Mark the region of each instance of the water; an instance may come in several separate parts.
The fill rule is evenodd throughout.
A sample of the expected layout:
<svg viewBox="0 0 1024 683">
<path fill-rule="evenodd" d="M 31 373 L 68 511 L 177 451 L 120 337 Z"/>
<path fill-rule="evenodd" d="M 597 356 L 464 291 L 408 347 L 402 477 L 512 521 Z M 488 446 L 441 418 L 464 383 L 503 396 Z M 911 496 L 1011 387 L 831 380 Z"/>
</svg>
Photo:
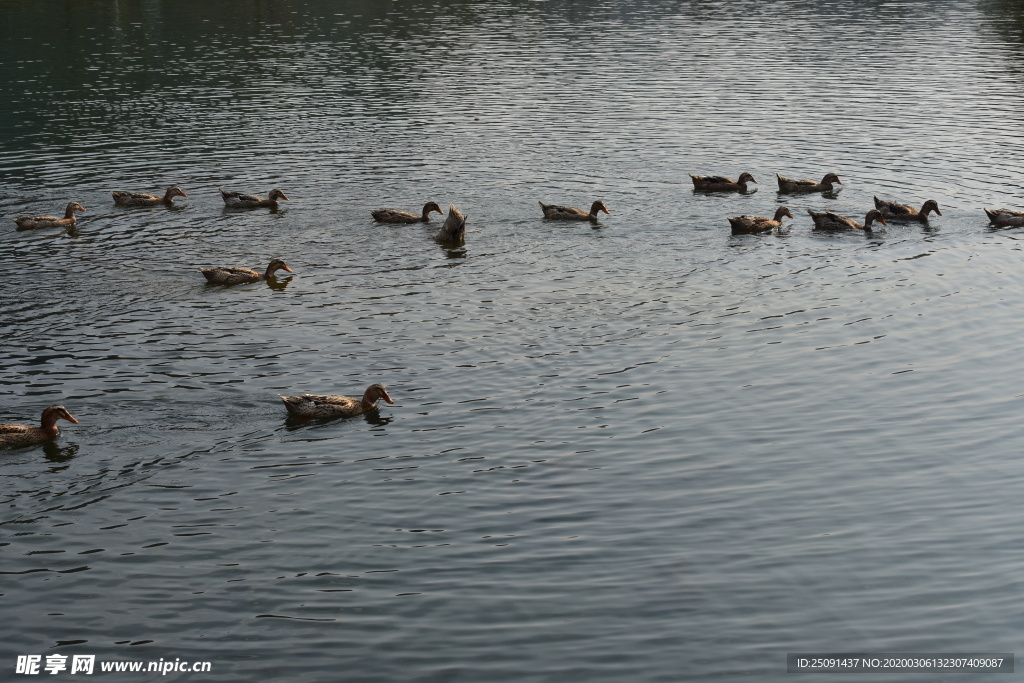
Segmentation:
<svg viewBox="0 0 1024 683">
<path fill-rule="evenodd" d="M 1023 16 L 1015 3 L 616 3 L 528 2 L 250 3 L 9 2 L 5 9 L 0 196 L 2 216 L 58 212 L 72 199 L 88 207 L 75 230 L 2 231 L 0 421 L 35 421 L 44 406 L 61 401 L 80 420 L 50 444 L 3 453 L 3 670 L 13 671 L 17 654 L 96 654 L 98 661 L 210 660 L 212 672 L 144 676 L 136 680 L 567 681 L 784 680 L 787 651 L 1013 652 L 1021 625 L 1020 449 L 1021 230 L 990 227 L 981 207 L 1021 207 Z M 813 234 L 806 209 L 832 209 L 862 220 L 874 194 L 915 204 L 936 198 L 942 217 L 865 234 Z M 277 393 L 357 393 L 379 380 L 397 402 L 363 418 L 289 423 Z M 367 211 L 384 205 L 418 211 L 425 201 L 452 202 L 469 216 L 464 248 L 436 245 L 432 226 L 375 226 Z M 207 287 L 196 268 L 222 264 L 262 267 L 281 256 L 297 274 L 236 288 Z M 730 237 L 726 215 L 769 214 L 782 202 L 797 216 L 783 234 Z M 746 170 L 760 181 L 751 195 L 695 195 L 687 173 L 738 175 Z M 277 211 L 225 211 L 217 187 L 262 193 L 279 186 L 292 198 Z M 612 210 L 596 225 L 543 222 L 536 201 L 587 206 L 598 197 Z M 113 207 L 108 190 L 161 192 L 172 183 L 189 193 L 172 210 Z M 772 174 L 818 178 L 830 170 L 845 183 L 837 195 L 778 196 Z"/>
</svg>

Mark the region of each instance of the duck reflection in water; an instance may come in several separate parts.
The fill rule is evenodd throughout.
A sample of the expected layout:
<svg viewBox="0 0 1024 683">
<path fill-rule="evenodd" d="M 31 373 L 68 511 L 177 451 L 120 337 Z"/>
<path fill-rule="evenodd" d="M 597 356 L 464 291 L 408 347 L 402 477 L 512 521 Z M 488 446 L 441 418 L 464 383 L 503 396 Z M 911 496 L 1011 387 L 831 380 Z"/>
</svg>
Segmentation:
<svg viewBox="0 0 1024 683">
<path fill-rule="evenodd" d="M 328 417 L 314 418 L 293 416 L 289 415 L 284 422 L 284 427 L 287 431 L 292 432 L 302 429 L 317 429 L 331 426 L 337 428 L 338 419 L 334 417 Z M 394 415 L 382 416 L 378 410 L 365 412 L 360 416 L 366 424 L 377 427 L 383 427 L 394 421 Z M 345 420 L 346 423 L 354 423 L 356 420 Z M 330 437 L 318 437 L 310 440 L 317 440 Z"/>
<path fill-rule="evenodd" d="M 76 456 L 80 448 L 78 444 L 73 443 L 61 445 L 54 441 L 48 441 L 42 445 L 44 455 L 47 461 L 54 463 L 66 463 Z M 54 468 L 57 470 L 62 470 L 66 468 Z"/>
<path fill-rule="evenodd" d="M 268 287 L 269 288 L 275 291 L 284 291 L 295 278 L 288 277 L 286 278 L 270 278 L 265 281 Z"/>
</svg>

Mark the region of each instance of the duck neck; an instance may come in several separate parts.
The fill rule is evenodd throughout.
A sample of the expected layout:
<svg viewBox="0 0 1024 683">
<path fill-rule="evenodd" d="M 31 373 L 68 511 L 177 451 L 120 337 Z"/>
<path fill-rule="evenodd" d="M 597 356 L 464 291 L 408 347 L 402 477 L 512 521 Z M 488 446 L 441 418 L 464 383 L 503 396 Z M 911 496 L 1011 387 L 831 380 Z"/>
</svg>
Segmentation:
<svg viewBox="0 0 1024 683">
<path fill-rule="evenodd" d="M 56 436 L 59 430 L 56 424 L 58 418 L 54 413 L 44 412 L 41 421 L 41 430 L 51 436 Z"/>
<path fill-rule="evenodd" d="M 70 204 L 66 209 L 64 218 L 67 219 L 75 220 L 75 209 Z"/>
<path fill-rule="evenodd" d="M 374 408 L 378 400 L 372 397 L 370 391 L 366 391 L 361 400 L 361 404 L 364 410 L 370 410 Z"/>
<path fill-rule="evenodd" d="M 174 196 L 176 196 L 172 193 L 172 189 L 169 188 L 165 193 L 163 198 L 163 202 L 167 205 L 173 204 Z"/>
</svg>

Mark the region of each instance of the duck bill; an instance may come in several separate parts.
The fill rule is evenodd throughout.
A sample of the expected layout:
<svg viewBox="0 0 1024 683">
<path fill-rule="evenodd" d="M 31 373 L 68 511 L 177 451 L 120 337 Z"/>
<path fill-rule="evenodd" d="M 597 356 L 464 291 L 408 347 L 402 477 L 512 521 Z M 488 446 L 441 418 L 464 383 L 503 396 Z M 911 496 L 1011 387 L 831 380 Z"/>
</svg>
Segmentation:
<svg viewBox="0 0 1024 683">
<path fill-rule="evenodd" d="M 294 271 L 289 267 L 285 265 L 286 266 L 282 266 L 282 269 L 290 273 L 294 273 Z"/>
<path fill-rule="evenodd" d="M 279 197 L 279 199 L 288 200 L 290 199 L 282 192 Z"/>
<path fill-rule="evenodd" d="M 381 398 L 386 402 L 389 404 L 393 404 L 394 402 L 392 398 L 390 397 L 386 391 L 382 391 L 382 395 Z"/>
<path fill-rule="evenodd" d="M 70 422 L 75 424 L 79 424 L 79 420 L 75 418 L 69 413 L 66 414 L 66 419 Z"/>
</svg>

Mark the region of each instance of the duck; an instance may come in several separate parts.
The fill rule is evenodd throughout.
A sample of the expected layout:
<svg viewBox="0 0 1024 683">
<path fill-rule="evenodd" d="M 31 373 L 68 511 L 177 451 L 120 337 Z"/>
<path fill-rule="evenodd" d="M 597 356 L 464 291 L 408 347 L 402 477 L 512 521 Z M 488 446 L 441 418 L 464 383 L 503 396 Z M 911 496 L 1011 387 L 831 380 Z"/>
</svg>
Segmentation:
<svg viewBox="0 0 1024 683">
<path fill-rule="evenodd" d="M 870 232 L 872 223 L 877 220 L 883 225 L 888 225 L 880 211 L 873 209 L 866 214 L 865 223 L 861 224 L 852 219 L 830 211 L 817 212 L 807 209 L 813 221 L 815 229 L 822 230 L 840 230 L 855 229 Z"/>
<path fill-rule="evenodd" d="M 984 210 L 991 222 L 998 226 L 1019 226 L 1024 225 L 1024 211 L 1005 209 L 986 209 Z"/>
<path fill-rule="evenodd" d="M 249 268 L 226 266 L 211 268 L 199 268 L 209 284 L 232 285 L 236 284 L 254 282 L 271 278 L 277 270 L 284 270 L 290 273 L 295 273 L 281 259 L 273 259 L 264 273 Z"/>
<path fill-rule="evenodd" d="M 833 183 L 843 184 L 835 173 L 827 173 L 820 183 L 809 179 L 790 179 L 780 174 L 776 173 L 780 193 L 785 192 L 789 193 L 798 192 L 812 192 L 823 191 L 828 192 L 833 191 Z"/>
<path fill-rule="evenodd" d="M 112 191 L 111 194 L 116 205 L 125 206 L 152 206 L 161 205 L 172 206 L 174 197 L 178 196 L 183 197 L 188 197 L 178 186 L 172 186 L 167 189 L 163 197 L 158 196 L 146 193 L 142 193 L 119 191 Z"/>
<path fill-rule="evenodd" d="M 942 215 L 935 200 L 926 200 L 919 211 L 908 205 L 902 204 L 892 201 L 881 200 L 877 197 L 874 197 L 874 203 L 877 209 L 882 213 L 885 218 L 892 220 L 905 220 L 912 221 L 927 222 L 929 212 L 933 211 L 940 216 Z"/>
<path fill-rule="evenodd" d="M 0 424 L 0 447 L 20 447 L 48 441 L 56 437 L 60 433 L 55 421 L 62 419 L 78 424 L 78 420 L 71 415 L 64 406 L 54 404 L 44 409 L 41 416 L 41 423 L 40 427 L 12 423 Z"/>
<path fill-rule="evenodd" d="M 756 233 L 770 231 L 781 226 L 781 219 L 785 216 L 792 219 L 793 216 L 788 208 L 784 206 L 779 206 L 775 213 L 774 218 L 770 219 L 762 216 L 752 216 L 746 215 L 735 217 L 731 217 L 727 219 L 731 225 L 733 234 Z"/>
<path fill-rule="evenodd" d="M 429 222 L 429 213 L 436 212 L 444 217 L 444 213 L 440 208 L 436 202 L 428 202 L 424 205 L 421 216 L 411 212 L 394 209 L 379 209 L 371 211 L 371 215 L 376 222 L 410 224 L 420 222 Z"/>
<path fill-rule="evenodd" d="M 40 215 L 36 215 L 22 216 L 12 219 L 16 223 L 19 230 L 24 229 L 33 229 L 55 227 L 74 226 L 76 222 L 75 212 L 85 212 L 86 208 L 76 202 L 72 202 L 67 205 L 64 217 L 60 218 L 52 216 Z"/>
<path fill-rule="evenodd" d="M 454 205 L 450 203 L 449 213 L 444 223 L 434 238 L 437 242 L 460 242 L 464 240 L 466 218 Z"/>
<path fill-rule="evenodd" d="M 264 207 L 277 208 L 279 199 L 287 200 L 289 199 L 282 190 L 274 188 L 270 191 L 268 200 L 260 196 L 219 189 L 226 206 L 230 208 L 255 208 Z"/>
<path fill-rule="evenodd" d="M 382 383 L 375 383 L 368 387 L 361 398 L 341 395 L 314 395 L 306 394 L 290 396 L 279 395 L 289 414 L 296 417 L 307 418 L 319 418 L 358 415 L 375 409 L 378 401 L 382 399 L 389 404 L 395 403 Z"/>
<path fill-rule="evenodd" d="M 735 181 L 729 178 L 721 176 L 702 176 L 690 174 L 695 189 L 702 191 L 734 191 L 747 192 L 747 183 L 758 183 L 751 174 L 745 172 L 740 175 L 739 179 Z"/>
<path fill-rule="evenodd" d="M 603 212 L 610 215 L 610 212 L 601 200 L 594 201 L 589 212 L 585 211 L 580 208 L 555 205 L 549 205 L 542 202 L 538 202 L 542 210 L 545 219 L 556 220 L 588 220 L 592 222 L 597 222 L 599 212 Z"/>
</svg>

